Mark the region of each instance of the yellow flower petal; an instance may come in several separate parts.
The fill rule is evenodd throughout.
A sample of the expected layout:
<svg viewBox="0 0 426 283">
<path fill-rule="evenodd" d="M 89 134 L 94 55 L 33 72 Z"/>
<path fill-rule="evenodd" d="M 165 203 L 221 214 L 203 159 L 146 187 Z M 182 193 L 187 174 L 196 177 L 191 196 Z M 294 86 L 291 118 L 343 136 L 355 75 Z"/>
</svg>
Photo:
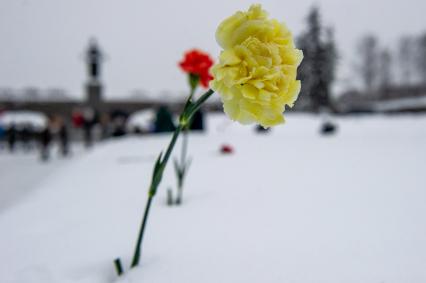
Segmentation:
<svg viewBox="0 0 426 283">
<path fill-rule="evenodd" d="M 250 84 L 246 84 L 242 86 L 241 91 L 244 98 L 251 99 L 251 100 L 255 99 L 258 93 L 259 92 L 257 88 Z"/>
<path fill-rule="evenodd" d="M 267 13 L 258 5 L 252 5 L 247 12 L 238 12 L 225 20 L 219 25 L 216 34 L 217 43 L 224 49 L 221 53 L 219 63 L 212 68 L 214 79 L 211 83 L 211 87 L 220 94 L 224 105 L 224 111 L 230 118 L 243 124 L 258 123 L 265 127 L 273 126 L 284 122 L 283 112 L 286 105 L 292 107 L 297 98 L 300 91 L 300 81 L 297 81 L 297 69 L 303 58 L 303 52 L 295 48 L 292 34 L 285 25 L 274 19 L 268 19 Z"/>
<path fill-rule="evenodd" d="M 237 56 L 233 50 L 227 50 L 223 51 L 220 57 L 221 64 L 226 65 L 235 65 L 241 62 L 241 59 Z"/>
</svg>

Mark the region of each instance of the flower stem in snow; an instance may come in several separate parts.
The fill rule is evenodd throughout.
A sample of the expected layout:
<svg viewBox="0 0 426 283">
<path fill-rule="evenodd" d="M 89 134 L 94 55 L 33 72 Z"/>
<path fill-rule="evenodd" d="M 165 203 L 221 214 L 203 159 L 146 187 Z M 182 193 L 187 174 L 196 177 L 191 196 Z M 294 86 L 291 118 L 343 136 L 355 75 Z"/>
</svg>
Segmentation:
<svg viewBox="0 0 426 283">
<path fill-rule="evenodd" d="M 182 131 L 188 124 L 193 115 L 201 106 L 214 92 L 214 91 L 210 89 L 193 103 L 190 103 L 191 95 L 187 100 L 179 120 L 179 124 L 174 133 L 164 155 L 161 152 L 154 166 L 152 178 L 148 193 L 148 197 L 142 221 L 138 235 L 135 249 L 131 265 L 132 268 L 139 264 L 142 252 L 142 243 L 147 223 L 149 213 L 153 199 L 161 182 L 164 170 L 170 157 L 177 140 L 177 139 Z"/>
<path fill-rule="evenodd" d="M 191 125 L 191 121 L 189 121 L 187 125 L 183 130 L 182 143 L 181 154 L 181 158 L 179 162 L 176 158 L 174 163 L 175 171 L 177 179 L 177 193 L 176 204 L 181 204 L 183 195 L 183 186 L 187 171 L 189 167 L 190 163 L 186 156 L 187 155 L 188 139 L 188 135 Z M 190 75 L 189 78 L 191 89 L 189 97 L 187 101 L 192 105 L 192 97 L 193 97 L 199 82 L 199 76 Z"/>
<path fill-rule="evenodd" d="M 114 265 L 117 273 L 119 276 L 123 274 L 123 270 L 120 258 L 116 258 L 114 261 Z"/>
</svg>

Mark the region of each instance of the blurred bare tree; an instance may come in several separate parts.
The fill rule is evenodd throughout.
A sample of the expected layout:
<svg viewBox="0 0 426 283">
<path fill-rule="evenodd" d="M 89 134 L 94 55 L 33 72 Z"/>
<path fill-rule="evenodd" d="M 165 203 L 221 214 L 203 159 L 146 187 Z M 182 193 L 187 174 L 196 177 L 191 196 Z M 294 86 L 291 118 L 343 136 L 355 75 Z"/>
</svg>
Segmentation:
<svg viewBox="0 0 426 283">
<path fill-rule="evenodd" d="M 392 67 L 392 55 L 389 49 L 385 48 L 380 51 L 379 58 L 379 67 L 378 71 L 379 71 L 378 77 L 379 83 L 379 90 L 382 96 L 386 96 L 386 94 L 392 85 L 393 84 Z"/>
<path fill-rule="evenodd" d="M 398 61 L 399 69 L 398 67 L 399 73 L 399 83 L 406 86 L 410 85 L 414 82 L 416 69 L 415 57 L 416 51 L 416 42 L 414 37 L 410 36 L 403 36 L 399 38 L 398 47 Z"/>
<path fill-rule="evenodd" d="M 365 89 L 365 92 L 369 94 L 373 92 L 377 85 L 378 80 L 379 56 L 378 45 L 378 41 L 375 35 L 370 34 L 362 37 L 358 43 L 358 51 L 360 60 L 357 65 L 357 69 Z"/>
<path fill-rule="evenodd" d="M 417 69 L 420 79 L 420 83 L 424 86 L 426 86 L 426 33 L 420 35 L 417 41 L 417 54 L 416 59 L 417 65 Z"/>
</svg>

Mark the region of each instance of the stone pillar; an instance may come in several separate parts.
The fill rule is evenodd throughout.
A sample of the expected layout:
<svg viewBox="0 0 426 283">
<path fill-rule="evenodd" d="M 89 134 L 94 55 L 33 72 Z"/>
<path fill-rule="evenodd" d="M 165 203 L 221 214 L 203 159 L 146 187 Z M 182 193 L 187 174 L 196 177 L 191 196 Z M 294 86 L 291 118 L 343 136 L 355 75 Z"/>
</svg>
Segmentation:
<svg viewBox="0 0 426 283">
<path fill-rule="evenodd" d="M 91 81 L 86 84 L 86 102 L 88 106 L 97 112 L 101 112 L 103 109 L 103 87 L 101 83 L 95 81 Z"/>
<path fill-rule="evenodd" d="M 101 64 L 103 61 L 103 54 L 100 49 L 95 39 L 91 39 L 86 53 L 87 74 L 88 76 L 87 82 L 85 86 L 86 100 L 86 105 L 94 110 L 98 113 L 103 112 L 103 86 L 100 79 L 101 75 Z"/>
</svg>

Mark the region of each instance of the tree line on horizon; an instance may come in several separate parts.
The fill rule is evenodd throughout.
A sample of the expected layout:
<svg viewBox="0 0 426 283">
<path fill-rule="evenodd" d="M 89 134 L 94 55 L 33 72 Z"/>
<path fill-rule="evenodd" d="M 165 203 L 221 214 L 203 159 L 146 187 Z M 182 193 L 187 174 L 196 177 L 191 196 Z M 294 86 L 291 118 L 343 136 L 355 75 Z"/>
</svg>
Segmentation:
<svg viewBox="0 0 426 283">
<path fill-rule="evenodd" d="M 402 35 L 395 46 L 386 46 L 380 43 L 379 37 L 374 34 L 366 34 L 359 39 L 356 48 L 357 61 L 352 70 L 351 86 L 344 90 L 344 94 L 358 95 L 370 99 L 387 99 L 391 92 L 400 96 L 422 93 L 422 90 L 426 90 L 426 32 L 415 35 Z M 318 6 L 313 6 L 306 17 L 306 28 L 297 38 L 297 45 L 304 53 L 304 59 L 301 64 L 298 75 L 302 82 L 302 88 L 296 109 L 317 112 L 334 111 L 334 102 L 332 98 L 332 86 L 336 79 L 337 65 L 339 58 L 338 46 L 335 40 L 333 27 L 324 25 L 322 21 L 320 10 Z"/>
</svg>

